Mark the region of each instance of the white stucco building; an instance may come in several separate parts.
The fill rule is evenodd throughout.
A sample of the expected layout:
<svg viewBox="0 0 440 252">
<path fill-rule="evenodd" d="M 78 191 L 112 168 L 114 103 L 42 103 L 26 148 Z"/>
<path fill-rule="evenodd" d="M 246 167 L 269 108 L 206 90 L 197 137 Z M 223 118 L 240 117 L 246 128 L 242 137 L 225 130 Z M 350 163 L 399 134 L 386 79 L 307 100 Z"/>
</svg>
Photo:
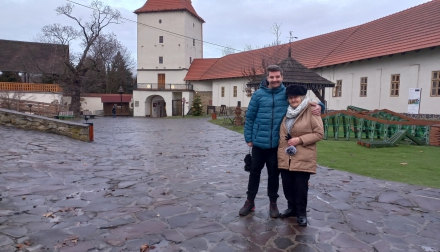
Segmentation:
<svg viewBox="0 0 440 252">
<path fill-rule="evenodd" d="M 138 24 L 137 31 L 137 49 L 138 53 L 137 60 L 137 89 L 133 92 L 134 102 L 134 116 L 141 116 L 162 117 L 182 114 L 182 100 L 186 100 L 185 111 L 189 110 L 194 90 L 210 90 L 210 86 L 202 84 L 195 86 L 188 83 L 184 80 L 190 65 L 195 58 L 203 58 L 203 46 L 202 41 L 203 37 L 202 28 L 204 21 L 195 11 L 190 1 L 172 1 L 148 0 L 143 7 L 136 10 Z"/>
<path fill-rule="evenodd" d="M 195 13 L 190 0 L 167 1 L 169 6 L 160 5 L 160 0 L 148 0 L 146 4 L 136 12 L 140 23 L 162 28 L 170 21 L 180 23 L 160 30 L 138 26 L 138 89 L 134 94 L 134 116 L 159 116 L 153 106 L 162 106 L 162 100 L 166 103 L 166 115 L 171 115 L 173 101 L 186 97 L 188 111 L 194 91 L 206 91 L 212 94 L 212 105 L 217 106 L 235 107 L 239 100 L 244 108 L 250 101 L 250 93 L 245 91 L 252 76 L 243 73 L 255 68 L 254 78 L 264 78 L 256 75 L 263 74 L 264 68 L 261 64 L 262 60 L 267 64 L 276 64 L 287 57 L 289 48 L 291 48 L 293 58 L 318 74 L 336 84 L 335 88 L 326 88 L 322 94 L 329 110 L 341 110 L 350 105 L 368 109 L 388 109 L 402 113 L 408 112 L 409 100 L 413 100 L 414 89 L 420 94 L 419 107 L 414 113 L 427 114 L 440 114 L 440 0 L 434 0 L 394 14 L 364 24 L 286 44 L 228 55 L 215 59 L 203 59 L 203 48 L 197 39 L 191 48 L 191 38 L 201 38 L 203 20 Z M 172 87 L 175 83 L 174 89 L 186 83 L 185 89 L 174 92 Z M 159 83 L 165 82 L 165 88 L 157 91 Z M 167 35 L 164 30 L 186 36 Z M 163 43 L 159 43 L 161 34 L 165 34 Z M 166 81 L 161 81 L 160 74 L 165 74 Z M 179 4 L 180 9 L 167 8 Z M 309 91 L 309 95 L 315 99 L 313 92 Z M 159 63 L 161 55 L 163 62 Z"/>
</svg>

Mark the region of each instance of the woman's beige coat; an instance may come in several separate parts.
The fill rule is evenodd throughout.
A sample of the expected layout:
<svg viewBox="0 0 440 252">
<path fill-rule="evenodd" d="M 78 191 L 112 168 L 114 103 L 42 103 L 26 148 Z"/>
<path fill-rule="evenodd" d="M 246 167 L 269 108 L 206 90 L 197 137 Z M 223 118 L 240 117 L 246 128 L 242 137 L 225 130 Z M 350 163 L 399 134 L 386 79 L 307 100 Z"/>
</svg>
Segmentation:
<svg viewBox="0 0 440 252">
<path fill-rule="evenodd" d="M 287 169 L 291 171 L 299 171 L 303 172 L 316 173 L 316 165 L 317 155 L 316 142 L 317 142 L 323 139 L 324 132 L 322 120 L 320 116 L 315 116 L 311 114 L 312 106 L 310 103 L 298 116 L 295 121 L 290 133 L 293 138 L 298 137 L 302 140 L 302 144 L 296 145 L 297 151 L 293 156 L 289 156 L 285 151 L 288 146 L 288 141 L 284 139 L 287 135 L 287 129 L 285 124 L 286 118 L 285 116 L 282 122 L 280 129 L 280 137 L 278 151 L 278 169 Z"/>
</svg>

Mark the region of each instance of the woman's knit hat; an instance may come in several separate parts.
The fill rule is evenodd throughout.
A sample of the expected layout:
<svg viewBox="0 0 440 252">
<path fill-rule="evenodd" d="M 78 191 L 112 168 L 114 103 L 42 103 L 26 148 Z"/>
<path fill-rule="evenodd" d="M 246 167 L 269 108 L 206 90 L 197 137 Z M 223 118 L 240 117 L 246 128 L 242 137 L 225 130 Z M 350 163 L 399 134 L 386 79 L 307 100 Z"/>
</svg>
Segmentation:
<svg viewBox="0 0 440 252">
<path fill-rule="evenodd" d="M 286 88 L 286 95 L 289 96 L 303 96 L 307 94 L 307 89 L 305 87 L 298 85 L 291 85 Z"/>
</svg>

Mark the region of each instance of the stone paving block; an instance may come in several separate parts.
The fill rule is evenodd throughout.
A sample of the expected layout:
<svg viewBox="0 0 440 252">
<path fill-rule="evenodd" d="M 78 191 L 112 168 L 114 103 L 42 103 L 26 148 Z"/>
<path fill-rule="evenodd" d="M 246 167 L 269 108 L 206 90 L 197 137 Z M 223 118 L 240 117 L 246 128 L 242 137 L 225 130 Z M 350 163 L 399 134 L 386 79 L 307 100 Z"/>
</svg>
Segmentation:
<svg viewBox="0 0 440 252">
<path fill-rule="evenodd" d="M 284 250 L 291 246 L 295 244 L 296 243 L 292 242 L 293 241 L 287 238 L 278 238 L 274 240 L 274 244 L 275 244 L 277 248 Z"/>
<path fill-rule="evenodd" d="M 7 236 L 5 235 L 0 235 L 0 247 L 7 246 L 5 245 L 10 245 L 14 244 L 14 241 Z"/>
<path fill-rule="evenodd" d="M 236 250 L 231 247 L 225 242 L 221 242 L 217 244 L 211 251 L 213 252 L 217 252 L 236 251 Z"/>
<path fill-rule="evenodd" d="M 0 229 L 0 233 L 7 235 L 12 237 L 19 238 L 26 235 L 27 234 L 27 230 L 26 227 L 10 226 L 8 227 L 7 227 Z"/>
<path fill-rule="evenodd" d="M 220 232 L 224 230 L 223 226 L 222 226 L 214 221 L 204 220 L 200 220 L 184 228 L 179 229 L 182 234 L 189 238 L 190 238 L 201 235 L 207 235 L 205 234 L 216 232 Z"/>
<path fill-rule="evenodd" d="M 185 227 L 194 222 L 199 218 L 199 213 L 193 213 L 195 212 L 191 213 L 187 213 L 175 216 L 168 218 L 168 223 L 171 229 L 173 229 L 179 227 Z"/>
<path fill-rule="evenodd" d="M 186 240 L 186 238 L 176 230 L 164 230 L 163 235 L 164 235 L 166 240 L 173 242 L 178 243 L 182 242 Z"/>
<path fill-rule="evenodd" d="M 166 217 L 173 216 L 179 214 L 185 213 L 188 209 L 190 207 L 185 206 L 181 206 L 179 205 L 175 206 L 171 205 L 172 206 L 164 206 L 156 207 L 154 210 L 162 217 Z"/>
<path fill-rule="evenodd" d="M 167 229 L 167 225 L 161 221 L 157 220 L 149 220 L 138 223 L 125 225 L 110 230 L 111 233 L 116 236 L 129 238 L 130 239 L 142 238 L 144 234 L 156 234 L 161 233 L 166 227 Z"/>
<path fill-rule="evenodd" d="M 370 250 L 370 246 L 367 245 L 367 244 L 360 241 L 347 234 L 343 233 L 339 235 L 338 235 L 335 240 L 331 242 L 332 245 L 338 247 L 342 249 L 355 249 L 366 250 Z"/>
<path fill-rule="evenodd" d="M 201 238 L 194 238 L 185 241 L 180 244 L 180 246 L 186 249 L 186 251 L 193 252 L 197 252 L 207 250 L 208 246 L 207 241 Z"/>
<path fill-rule="evenodd" d="M 315 252 L 318 250 L 316 250 L 312 247 L 308 245 L 304 244 L 298 244 L 292 248 L 287 251 L 292 252 Z"/>
</svg>

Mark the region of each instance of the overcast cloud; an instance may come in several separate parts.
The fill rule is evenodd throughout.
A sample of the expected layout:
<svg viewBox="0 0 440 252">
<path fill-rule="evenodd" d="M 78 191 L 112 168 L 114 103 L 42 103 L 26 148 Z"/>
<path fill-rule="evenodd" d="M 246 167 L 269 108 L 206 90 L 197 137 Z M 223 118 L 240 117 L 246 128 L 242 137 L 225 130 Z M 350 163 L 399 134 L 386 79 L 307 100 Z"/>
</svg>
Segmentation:
<svg viewBox="0 0 440 252">
<path fill-rule="evenodd" d="M 295 36 L 302 39 L 346 28 L 364 23 L 428 2 L 428 0 L 273 0 L 191 0 L 196 12 L 206 21 L 204 25 L 204 40 L 213 43 L 226 46 L 230 46 L 241 51 L 247 43 L 255 47 L 271 43 L 275 38 L 270 32 L 273 23 L 281 24 L 281 43 L 289 42 L 289 30 Z M 70 19 L 64 16 L 58 16 L 55 11 L 56 7 L 68 3 L 64 0 L 0 0 L 0 39 L 24 41 L 32 41 L 44 25 L 56 23 L 75 25 Z M 123 24 L 110 26 L 106 31 L 115 33 L 120 41 L 132 52 L 134 59 L 136 54 L 136 26 L 134 22 L 124 21 Z M 132 12 L 143 5 L 147 0 L 104 0 L 108 5 L 120 11 L 123 17 L 135 21 L 137 16 Z M 222 57 L 222 48 L 206 44 L 204 44 L 204 58 Z M 91 11 L 81 6 L 76 6 L 74 10 L 76 14 L 87 18 Z M 74 1 L 89 6 L 91 1 L 81 0 Z M 70 51 L 78 51 L 77 47 L 73 46 Z"/>
</svg>

